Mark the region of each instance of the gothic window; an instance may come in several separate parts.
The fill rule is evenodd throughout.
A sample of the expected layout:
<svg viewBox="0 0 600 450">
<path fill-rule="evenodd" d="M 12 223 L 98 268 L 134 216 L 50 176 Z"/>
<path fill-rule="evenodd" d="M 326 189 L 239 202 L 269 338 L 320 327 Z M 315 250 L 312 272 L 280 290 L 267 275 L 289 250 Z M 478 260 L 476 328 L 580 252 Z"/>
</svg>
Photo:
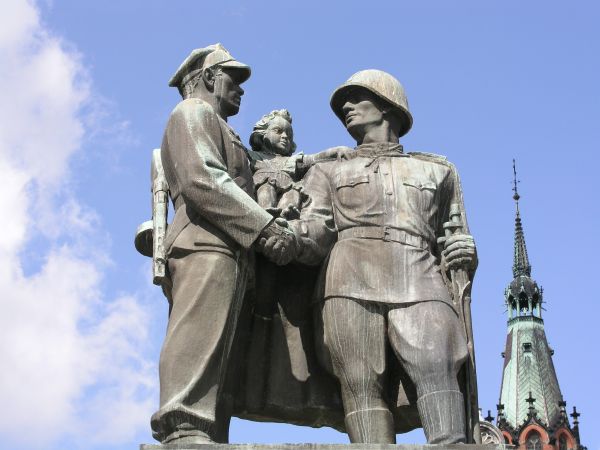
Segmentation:
<svg viewBox="0 0 600 450">
<path fill-rule="evenodd" d="M 541 436 L 540 436 L 539 432 L 538 432 L 534 430 L 528 434 L 526 442 L 526 449 L 529 450 L 541 450 L 542 448 Z"/>
<path fill-rule="evenodd" d="M 559 438 L 559 450 L 568 450 L 567 438 L 565 434 L 561 434 Z"/>
</svg>

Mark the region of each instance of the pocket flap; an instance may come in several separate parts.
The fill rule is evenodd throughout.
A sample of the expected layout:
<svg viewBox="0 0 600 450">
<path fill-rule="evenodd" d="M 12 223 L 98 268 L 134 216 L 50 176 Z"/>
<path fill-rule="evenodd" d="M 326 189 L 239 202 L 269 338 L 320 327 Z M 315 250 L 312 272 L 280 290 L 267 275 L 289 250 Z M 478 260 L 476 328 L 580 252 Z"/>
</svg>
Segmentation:
<svg viewBox="0 0 600 450">
<path fill-rule="evenodd" d="M 360 174 L 362 175 L 346 176 L 340 176 L 335 184 L 337 189 L 344 187 L 352 187 L 360 184 L 369 182 L 369 174 Z"/>
<path fill-rule="evenodd" d="M 403 181 L 403 185 L 411 186 L 420 190 L 426 189 L 431 190 L 436 190 L 436 186 L 437 187 L 435 183 L 431 181 L 422 181 L 414 179 L 408 179 Z"/>
</svg>

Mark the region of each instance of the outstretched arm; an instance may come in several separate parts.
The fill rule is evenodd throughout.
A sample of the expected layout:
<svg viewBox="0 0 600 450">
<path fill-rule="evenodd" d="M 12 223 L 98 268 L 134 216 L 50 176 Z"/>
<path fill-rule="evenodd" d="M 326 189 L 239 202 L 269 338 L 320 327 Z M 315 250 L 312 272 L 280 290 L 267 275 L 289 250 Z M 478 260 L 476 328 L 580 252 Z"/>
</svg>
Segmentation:
<svg viewBox="0 0 600 450">
<path fill-rule="evenodd" d="M 303 176 L 314 164 L 327 161 L 336 160 L 344 151 L 352 150 L 347 147 L 340 146 L 327 149 L 315 154 L 306 154 L 297 159 L 296 164 L 296 169 L 299 176 Z"/>
<path fill-rule="evenodd" d="M 293 230 L 298 240 L 299 250 L 297 261 L 309 265 L 317 265 L 326 257 L 337 238 L 337 232 L 333 215 L 332 194 L 329 178 L 322 167 L 315 165 L 309 171 L 304 180 L 304 189 L 307 199 L 302 207 L 300 219 L 290 222 L 290 226 Z"/>
</svg>

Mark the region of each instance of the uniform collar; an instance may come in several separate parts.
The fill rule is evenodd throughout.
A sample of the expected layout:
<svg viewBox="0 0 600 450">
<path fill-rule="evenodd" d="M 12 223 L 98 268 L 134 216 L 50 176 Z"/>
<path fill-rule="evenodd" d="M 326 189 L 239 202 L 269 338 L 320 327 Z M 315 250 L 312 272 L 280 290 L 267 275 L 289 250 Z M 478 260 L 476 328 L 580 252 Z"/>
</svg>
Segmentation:
<svg viewBox="0 0 600 450">
<path fill-rule="evenodd" d="M 392 142 L 386 142 L 382 143 L 376 143 L 362 144 L 356 147 L 355 151 L 356 157 L 376 158 L 385 156 L 392 157 L 407 156 L 403 151 L 403 147 L 401 144 Z"/>
</svg>

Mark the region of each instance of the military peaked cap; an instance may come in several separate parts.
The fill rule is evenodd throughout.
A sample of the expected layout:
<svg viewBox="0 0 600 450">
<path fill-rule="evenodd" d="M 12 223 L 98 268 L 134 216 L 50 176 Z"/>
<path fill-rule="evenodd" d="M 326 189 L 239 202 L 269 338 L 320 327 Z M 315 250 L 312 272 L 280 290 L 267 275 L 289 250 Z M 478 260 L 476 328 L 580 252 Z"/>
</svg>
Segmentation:
<svg viewBox="0 0 600 450">
<path fill-rule="evenodd" d="M 194 49 L 190 54 L 183 62 L 169 81 L 169 86 L 181 88 L 189 80 L 204 69 L 216 66 L 237 69 L 244 72 L 244 77 L 242 82 L 247 80 L 250 76 L 251 70 L 249 66 L 238 61 L 219 43 L 204 48 Z"/>
</svg>

